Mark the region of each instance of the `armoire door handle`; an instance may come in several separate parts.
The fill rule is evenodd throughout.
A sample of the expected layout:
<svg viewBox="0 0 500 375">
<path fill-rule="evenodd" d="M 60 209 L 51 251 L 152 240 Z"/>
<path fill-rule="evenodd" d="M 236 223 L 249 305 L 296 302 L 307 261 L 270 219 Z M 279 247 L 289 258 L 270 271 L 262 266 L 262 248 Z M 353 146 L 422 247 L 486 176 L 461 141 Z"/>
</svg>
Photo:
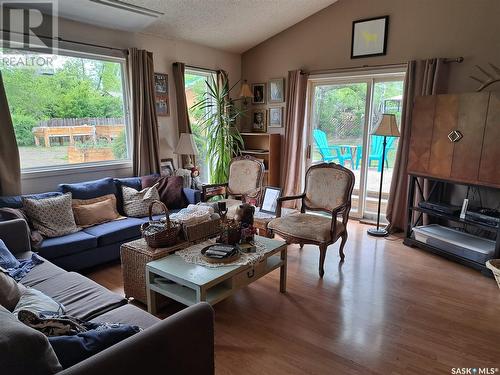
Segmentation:
<svg viewBox="0 0 500 375">
<path fill-rule="evenodd" d="M 453 130 L 448 134 L 448 138 L 451 142 L 455 142 L 454 143 L 459 141 L 463 138 L 463 134 L 458 130 Z"/>
</svg>

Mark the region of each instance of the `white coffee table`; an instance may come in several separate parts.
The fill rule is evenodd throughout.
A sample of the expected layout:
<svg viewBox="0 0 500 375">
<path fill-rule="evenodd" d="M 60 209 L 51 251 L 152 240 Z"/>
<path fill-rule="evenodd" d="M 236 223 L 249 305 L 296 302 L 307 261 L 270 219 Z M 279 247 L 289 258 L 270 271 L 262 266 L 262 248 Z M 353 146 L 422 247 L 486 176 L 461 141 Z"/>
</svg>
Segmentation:
<svg viewBox="0 0 500 375">
<path fill-rule="evenodd" d="M 263 260 L 253 266 L 245 266 L 239 265 L 211 268 L 184 261 L 179 255 L 173 254 L 169 255 L 164 258 L 147 263 L 146 268 L 146 282 L 148 311 L 154 315 L 157 311 L 155 292 L 189 306 L 204 301 L 213 305 L 230 296 L 242 287 L 246 286 L 278 268 L 280 269 L 280 292 L 286 293 L 287 244 L 283 241 L 257 236 L 259 243 L 266 248 Z"/>
</svg>

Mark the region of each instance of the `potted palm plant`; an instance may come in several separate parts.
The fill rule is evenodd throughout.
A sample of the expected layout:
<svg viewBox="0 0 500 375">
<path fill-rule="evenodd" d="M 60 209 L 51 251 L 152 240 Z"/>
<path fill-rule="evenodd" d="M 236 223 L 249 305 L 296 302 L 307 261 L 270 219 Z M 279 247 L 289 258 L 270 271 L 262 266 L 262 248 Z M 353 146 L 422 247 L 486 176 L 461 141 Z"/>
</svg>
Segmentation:
<svg viewBox="0 0 500 375">
<path fill-rule="evenodd" d="M 237 119 L 245 112 L 236 106 L 235 101 L 230 99 L 230 94 L 236 85 L 230 87 L 227 78 L 223 79 L 221 84 L 217 83 L 215 78 L 212 75 L 207 81 L 207 90 L 202 99 L 191 107 L 194 110 L 202 110 L 204 114 L 196 125 L 205 130 L 207 138 L 207 157 L 210 168 L 210 183 L 224 183 L 228 181 L 229 167 L 230 160 L 239 154 L 243 146 L 243 140 L 236 126 Z"/>
</svg>

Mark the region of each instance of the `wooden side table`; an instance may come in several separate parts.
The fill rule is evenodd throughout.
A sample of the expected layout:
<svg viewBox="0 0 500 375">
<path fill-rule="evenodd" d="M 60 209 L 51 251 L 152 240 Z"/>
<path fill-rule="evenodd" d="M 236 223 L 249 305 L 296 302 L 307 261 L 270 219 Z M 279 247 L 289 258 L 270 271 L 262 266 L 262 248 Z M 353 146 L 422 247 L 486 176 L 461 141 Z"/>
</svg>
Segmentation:
<svg viewBox="0 0 500 375">
<path fill-rule="evenodd" d="M 125 298 L 131 297 L 145 304 L 147 303 L 146 290 L 146 282 L 145 269 L 148 262 L 162 258 L 176 251 L 187 247 L 189 243 L 185 241 L 168 248 L 152 248 L 148 246 L 145 240 L 142 238 L 121 245 L 120 252 Z"/>
</svg>

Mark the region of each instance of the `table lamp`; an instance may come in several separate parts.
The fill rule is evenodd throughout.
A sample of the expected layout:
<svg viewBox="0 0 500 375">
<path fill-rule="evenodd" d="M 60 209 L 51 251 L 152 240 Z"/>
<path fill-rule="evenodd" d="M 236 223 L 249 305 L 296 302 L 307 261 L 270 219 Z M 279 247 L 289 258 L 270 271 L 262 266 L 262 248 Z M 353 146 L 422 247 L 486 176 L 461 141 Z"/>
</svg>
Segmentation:
<svg viewBox="0 0 500 375">
<path fill-rule="evenodd" d="M 385 154 L 387 141 L 387 137 L 400 137 L 400 133 L 397 126 L 396 117 L 394 114 L 383 114 L 381 119 L 375 128 L 370 135 L 383 136 L 383 147 L 382 151 L 381 168 L 380 186 L 378 204 L 377 221 L 376 228 L 371 228 L 367 230 L 368 234 L 373 236 L 382 237 L 389 235 L 385 228 L 380 228 L 380 218 L 381 202 L 383 183 L 383 177 L 385 158 Z"/>
<path fill-rule="evenodd" d="M 243 104 L 246 105 L 248 104 L 247 98 L 253 97 L 253 94 L 246 79 L 244 81 L 241 86 L 239 97 L 243 99 Z"/>
<path fill-rule="evenodd" d="M 188 161 L 184 166 L 185 169 L 190 169 L 194 168 L 191 158 L 192 155 L 197 156 L 198 154 L 198 150 L 195 143 L 193 134 L 185 133 L 181 133 L 179 141 L 175 149 L 174 154 L 182 155 L 186 155 L 188 157 Z"/>
</svg>

